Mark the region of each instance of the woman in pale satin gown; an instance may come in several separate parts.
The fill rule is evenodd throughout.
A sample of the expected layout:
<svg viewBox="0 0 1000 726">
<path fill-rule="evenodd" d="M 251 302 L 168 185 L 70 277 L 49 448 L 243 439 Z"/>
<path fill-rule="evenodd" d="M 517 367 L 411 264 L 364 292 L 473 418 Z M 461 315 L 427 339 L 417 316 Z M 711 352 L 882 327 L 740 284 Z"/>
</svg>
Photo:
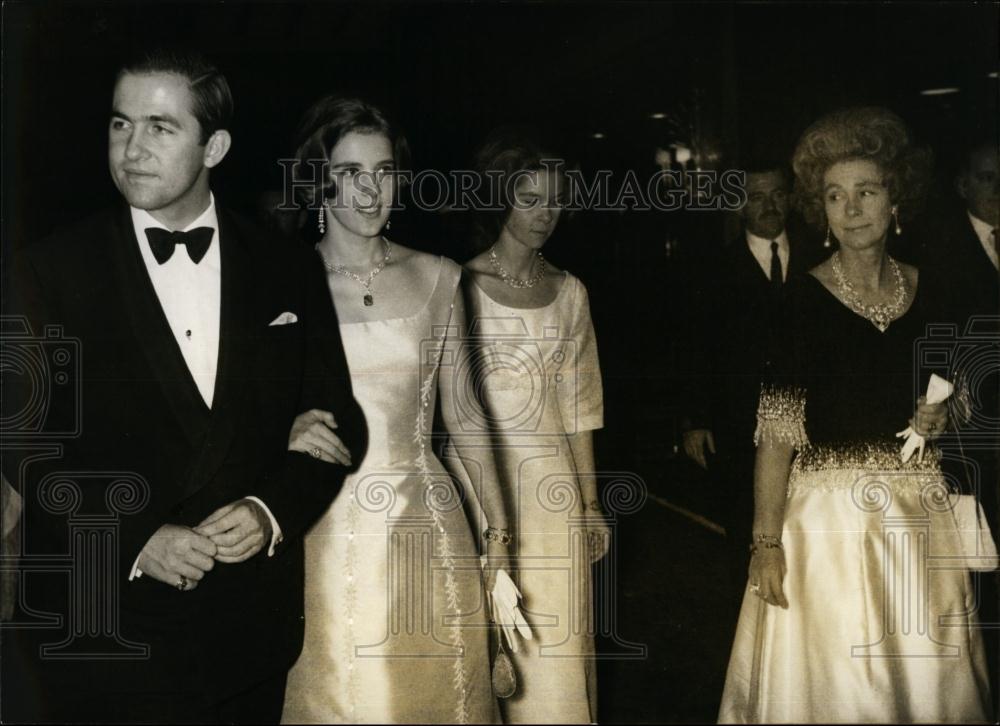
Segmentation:
<svg viewBox="0 0 1000 726">
<path fill-rule="evenodd" d="M 478 171 L 500 172 L 501 189 L 509 179 L 520 178 L 502 213 L 483 219 L 481 254 L 466 262 L 466 294 L 472 339 L 480 353 L 474 373 L 496 444 L 495 454 L 514 535 L 515 565 L 525 613 L 535 637 L 520 641 L 520 652 L 512 655 L 518 680 L 517 693 L 501 702 L 505 723 L 593 723 L 597 717 L 591 565 L 608 547 L 607 527 L 597 493 L 591 431 L 603 426 L 602 384 L 586 289 L 579 279 L 545 261 L 540 251 L 557 225 L 569 192 L 563 171 L 545 167 L 543 159 L 556 160 L 525 132 L 500 131 L 478 152 Z"/>
<path fill-rule="evenodd" d="M 488 448 L 478 495 L 457 488 L 433 453 L 431 434 L 435 410 L 440 399 L 442 420 L 451 431 L 465 431 L 473 397 L 453 374 L 465 354 L 455 335 L 465 325 L 459 266 L 447 259 L 411 250 L 383 238 L 396 187 L 392 172 L 404 162 L 402 140 L 378 110 L 360 101 L 327 97 L 318 102 L 303 120 L 298 155 L 302 179 L 312 176 L 307 159 L 330 162 L 306 196 L 322 233 L 317 249 L 317 264 L 325 264 L 356 398 L 366 417 L 369 443 L 358 470 L 348 477 L 333 504 L 305 537 L 305 634 L 303 652 L 289 674 L 282 720 L 286 722 L 464 723 L 496 722 L 499 715 L 491 687 L 487 621 L 478 543 L 462 505 L 482 507 L 490 527 L 507 528 Z M 335 429 L 316 422 L 301 446 L 321 457 L 344 456 Z M 497 541 L 488 541 L 488 583 L 496 566 L 505 566 L 505 553 Z M 456 438 L 460 450 L 481 440 L 472 435 Z"/>
<path fill-rule="evenodd" d="M 988 722 L 990 688 L 969 573 L 961 564 L 956 516 L 951 509 L 940 449 L 932 442 L 922 456 L 902 461 L 898 432 L 910 425 L 933 440 L 949 421 L 944 404 L 932 406 L 917 397 L 926 390 L 929 372 L 920 368 L 919 345 L 929 323 L 948 321 L 931 278 L 887 255 L 886 238 L 905 218 L 925 175 L 926 157 L 909 147 L 907 131 L 899 119 L 884 109 L 852 109 L 826 116 L 803 134 L 794 158 L 799 197 L 806 212 L 840 242 L 839 251 L 792 286 L 786 301 L 787 328 L 782 337 L 788 348 L 776 355 L 776 378 L 762 390 L 758 413 L 753 557 L 719 713 L 719 722 L 853 722 Z"/>
</svg>

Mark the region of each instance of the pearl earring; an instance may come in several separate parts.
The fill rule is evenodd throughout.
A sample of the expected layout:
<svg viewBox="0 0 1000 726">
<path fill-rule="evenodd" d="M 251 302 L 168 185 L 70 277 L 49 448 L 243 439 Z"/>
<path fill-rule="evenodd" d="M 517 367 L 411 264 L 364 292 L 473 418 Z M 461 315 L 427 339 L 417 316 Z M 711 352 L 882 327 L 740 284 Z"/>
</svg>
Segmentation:
<svg viewBox="0 0 1000 726">
<path fill-rule="evenodd" d="M 891 211 L 895 224 L 895 233 L 897 236 L 901 235 L 902 229 L 899 222 L 898 215 L 898 207 L 893 206 Z"/>
<path fill-rule="evenodd" d="M 318 230 L 321 235 L 325 234 L 325 205 L 322 205 L 319 211 L 318 222 Z"/>
<path fill-rule="evenodd" d="M 831 230 L 828 224 L 828 227 L 825 239 L 823 245 L 824 248 L 829 248 L 832 246 L 831 237 Z"/>
<path fill-rule="evenodd" d="M 387 231 L 391 229 L 391 220 L 392 219 L 388 220 L 387 219 L 385 227 Z"/>
</svg>

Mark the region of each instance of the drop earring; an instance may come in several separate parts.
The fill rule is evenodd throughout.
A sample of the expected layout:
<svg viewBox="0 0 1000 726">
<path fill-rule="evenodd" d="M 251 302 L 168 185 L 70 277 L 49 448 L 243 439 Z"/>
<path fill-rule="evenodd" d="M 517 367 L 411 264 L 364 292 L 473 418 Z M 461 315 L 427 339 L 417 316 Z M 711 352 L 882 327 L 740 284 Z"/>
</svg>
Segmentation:
<svg viewBox="0 0 1000 726">
<path fill-rule="evenodd" d="M 832 246 L 831 237 L 831 231 L 829 225 L 828 227 L 825 239 L 823 243 L 823 248 L 829 248 Z"/>
<path fill-rule="evenodd" d="M 895 233 L 898 237 L 902 233 L 902 229 L 899 222 L 898 213 L 898 208 L 894 205 L 891 210 L 892 214 L 895 224 Z"/>
<path fill-rule="evenodd" d="M 391 229 L 391 219 L 390 219 L 386 221 L 385 229 L 387 231 Z"/>
<path fill-rule="evenodd" d="M 325 234 L 325 204 L 320 207 L 318 218 L 318 230 L 321 236 Z"/>
</svg>

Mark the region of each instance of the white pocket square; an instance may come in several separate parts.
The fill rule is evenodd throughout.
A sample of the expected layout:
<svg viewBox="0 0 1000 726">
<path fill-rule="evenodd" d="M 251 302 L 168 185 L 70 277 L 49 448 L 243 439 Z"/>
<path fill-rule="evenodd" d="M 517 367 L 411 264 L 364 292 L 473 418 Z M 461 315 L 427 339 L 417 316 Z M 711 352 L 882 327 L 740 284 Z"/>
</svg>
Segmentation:
<svg viewBox="0 0 1000 726">
<path fill-rule="evenodd" d="M 269 325 L 269 327 L 296 323 L 298 319 L 294 312 L 284 312 L 273 320 Z"/>
</svg>

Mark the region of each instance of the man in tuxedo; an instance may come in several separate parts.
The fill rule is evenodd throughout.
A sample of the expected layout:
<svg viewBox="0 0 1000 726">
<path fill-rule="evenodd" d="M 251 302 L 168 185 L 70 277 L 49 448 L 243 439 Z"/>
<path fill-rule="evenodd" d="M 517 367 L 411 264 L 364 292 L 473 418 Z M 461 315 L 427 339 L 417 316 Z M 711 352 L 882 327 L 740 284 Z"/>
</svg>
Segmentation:
<svg viewBox="0 0 1000 726">
<path fill-rule="evenodd" d="M 290 428 L 324 420 L 356 456 L 363 447 L 364 420 L 352 396 L 334 311 L 321 269 L 310 252 L 275 243 L 218 204 L 209 184 L 210 172 L 228 154 L 232 100 L 227 80 L 196 52 L 156 51 L 122 68 L 115 84 L 108 135 L 110 173 L 125 202 L 35 245 L 14 251 L 5 315 L 17 315 L 22 331 L 77 342 L 78 355 L 62 382 L 80 395 L 51 398 L 43 426 L 72 420 L 78 402 L 80 425 L 53 456 L 17 448 L 18 437 L 30 433 L 13 425 L 4 431 L 3 475 L 21 490 L 24 513 L 24 561 L 56 562 L 72 551 L 72 577 L 56 568 L 23 571 L 20 610 L 22 622 L 42 612 L 58 616 L 47 626 L 4 631 L 2 719 L 18 721 L 276 722 L 280 717 L 286 672 L 300 652 L 303 634 L 303 533 L 330 505 L 349 467 L 290 449 Z M 68 534 L 84 514 L 114 515 L 114 536 L 96 556 L 79 557 L 79 536 Z M 4 388 L 5 426 L 38 394 L 27 376 L 8 375 Z"/>
<path fill-rule="evenodd" d="M 734 607 L 738 607 L 746 584 L 753 515 L 754 428 L 759 390 L 770 366 L 770 350 L 775 344 L 776 313 L 787 278 L 805 269 L 802 246 L 785 230 L 789 211 L 789 179 L 782 166 L 765 164 L 746 171 L 746 203 L 740 212 L 743 229 L 719 254 L 708 260 L 694 273 L 688 314 L 677 355 L 681 372 L 681 422 L 685 454 L 707 471 L 718 489 L 726 537 Z"/>
</svg>

